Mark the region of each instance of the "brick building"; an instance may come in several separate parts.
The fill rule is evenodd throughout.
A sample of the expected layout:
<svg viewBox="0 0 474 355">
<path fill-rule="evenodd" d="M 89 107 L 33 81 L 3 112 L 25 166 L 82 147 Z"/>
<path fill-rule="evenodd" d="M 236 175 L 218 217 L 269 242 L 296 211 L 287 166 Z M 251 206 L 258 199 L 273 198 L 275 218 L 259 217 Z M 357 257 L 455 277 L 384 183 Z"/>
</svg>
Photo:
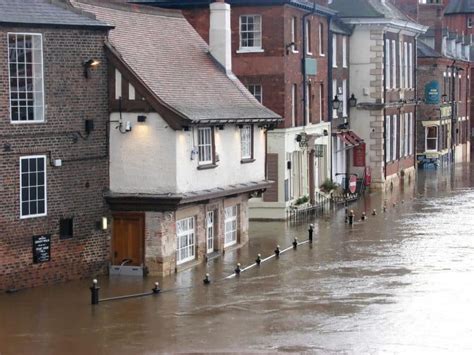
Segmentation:
<svg viewBox="0 0 474 355">
<path fill-rule="evenodd" d="M 260 0 L 245 1 L 231 0 L 227 2 L 232 6 L 231 22 L 232 34 L 232 55 L 233 71 L 255 97 L 267 107 L 284 117 L 284 121 L 275 129 L 267 132 L 267 177 L 277 183 L 264 194 L 263 198 L 251 200 L 251 214 L 252 218 L 275 219 L 286 219 L 289 211 L 298 204 L 314 204 L 323 197 L 318 191 L 322 183 L 331 176 L 331 146 L 330 127 L 331 112 L 327 109 L 332 101 L 332 82 L 329 78 L 332 49 L 329 33 L 329 18 L 336 13 L 322 5 L 325 1 L 286 0 L 275 2 Z M 205 40 L 209 40 L 209 0 L 177 1 L 146 1 L 146 4 L 166 8 L 180 9 L 191 24 Z"/>
<path fill-rule="evenodd" d="M 470 146 L 471 72 L 470 62 L 472 47 L 472 21 L 469 23 L 469 12 L 473 10 L 469 2 L 454 0 L 433 2 L 413 0 L 392 0 L 397 6 L 419 22 L 429 27 L 428 31 L 419 37 L 417 55 L 417 82 L 419 103 L 418 107 L 417 132 L 417 159 L 420 167 L 432 167 L 448 162 L 470 161 Z"/>
<path fill-rule="evenodd" d="M 366 160 L 374 188 L 385 188 L 400 181 L 408 181 L 414 177 L 415 159 L 414 147 L 416 107 L 415 77 L 416 51 L 416 38 L 428 29 L 406 16 L 388 1 L 376 0 L 355 0 L 351 1 L 333 0 L 330 7 L 338 12 L 338 16 L 345 24 L 354 26 L 350 42 L 350 90 L 358 100 L 357 108 L 351 111 L 351 126 L 363 139 L 367 145 Z"/>
<path fill-rule="evenodd" d="M 109 213 L 102 193 L 108 187 L 107 104 L 107 61 L 104 54 L 103 39 L 110 27 L 92 18 L 83 15 L 65 3 L 36 0 L 0 0 L 0 225 L 0 290 L 19 289 L 89 276 L 105 269 L 109 256 L 109 231 L 98 227 L 98 222 Z M 88 66 L 100 63 L 94 68 Z"/>
<path fill-rule="evenodd" d="M 348 26 L 338 19 L 333 17 L 330 26 L 332 41 L 332 59 L 331 64 L 332 96 L 332 180 L 348 191 L 349 175 L 356 175 L 359 179 L 363 180 L 365 171 L 365 142 L 351 129 L 350 114 L 357 104 L 357 100 L 350 91 L 350 37 L 352 34 L 352 26 Z"/>
<path fill-rule="evenodd" d="M 110 189 L 105 195 L 113 214 L 110 274 L 127 274 L 142 275 L 148 271 L 154 275 L 170 274 L 204 261 L 227 249 L 243 245 L 248 241 L 248 204 L 250 198 L 258 196 L 272 184 L 265 180 L 265 136 L 267 129 L 281 122 L 280 116 L 261 105 L 233 74 L 231 57 L 230 6 L 221 2 L 211 4 L 209 21 L 210 41 L 209 47 L 179 11 L 133 5 L 105 3 L 98 0 L 73 1 L 75 6 L 92 13 L 101 21 L 114 25 L 106 41 L 106 52 L 109 65 L 110 154 Z M 140 38 L 140 48 L 136 47 L 136 38 Z"/>
</svg>

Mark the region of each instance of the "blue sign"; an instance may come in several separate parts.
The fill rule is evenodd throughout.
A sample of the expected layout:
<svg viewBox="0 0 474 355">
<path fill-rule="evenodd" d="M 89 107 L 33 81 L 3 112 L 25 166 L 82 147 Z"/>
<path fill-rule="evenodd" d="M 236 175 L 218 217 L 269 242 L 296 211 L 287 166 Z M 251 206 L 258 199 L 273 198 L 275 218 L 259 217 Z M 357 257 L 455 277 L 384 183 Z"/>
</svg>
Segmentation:
<svg viewBox="0 0 474 355">
<path fill-rule="evenodd" d="M 440 102 L 440 86 L 438 81 L 431 81 L 425 85 L 425 102 L 428 104 L 439 104 Z"/>
</svg>

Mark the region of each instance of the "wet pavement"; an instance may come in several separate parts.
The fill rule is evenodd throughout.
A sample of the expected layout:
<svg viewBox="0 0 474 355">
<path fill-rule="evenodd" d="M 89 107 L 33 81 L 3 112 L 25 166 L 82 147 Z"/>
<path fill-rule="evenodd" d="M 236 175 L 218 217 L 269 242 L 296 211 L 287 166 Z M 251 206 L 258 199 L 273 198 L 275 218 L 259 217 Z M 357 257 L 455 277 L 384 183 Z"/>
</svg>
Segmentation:
<svg viewBox="0 0 474 355">
<path fill-rule="evenodd" d="M 244 266 L 252 262 L 259 252 L 264 256 L 271 255 L 276 245 L 289 246 L 296 235 L 301 240 L 307 238 L 307 220 L 294 226 L 281 222 L 265 222 L 251 223 L 251 243 L 203 265 L 159 281 L 163 290 L 160 295 L 90 305 L 89 281 L 74 282 L 47 288 L 39 288 L 8 295 L 0 295 L 0 354 L 97 354 L 218 351 L 253 352 L 290 351 L 294 352 L 375 354 L 384 353 L 437 354 L 474 354 L 474 165 L 458 165 L 454 169 L 422 172 L 411 185 L 387 195 L 373 194 L 352 205 L 359 218 L 361 211 L 377 209 L 378 214 L 350 227 L 344 223 L 344 210 L 333 211 L 315 221 L 314 243 L 303 245 L 244 273 L 240 277 L 203 286 L 202 279 L 207 271 L 214 281 L 231 274 L 238 260 Z M 115 278 L 100 278 L 101 298 L 151 290 L 156 279 Z M 389 208 L 385 214 L 380 211 L 385 199 Z"/>
</svg>

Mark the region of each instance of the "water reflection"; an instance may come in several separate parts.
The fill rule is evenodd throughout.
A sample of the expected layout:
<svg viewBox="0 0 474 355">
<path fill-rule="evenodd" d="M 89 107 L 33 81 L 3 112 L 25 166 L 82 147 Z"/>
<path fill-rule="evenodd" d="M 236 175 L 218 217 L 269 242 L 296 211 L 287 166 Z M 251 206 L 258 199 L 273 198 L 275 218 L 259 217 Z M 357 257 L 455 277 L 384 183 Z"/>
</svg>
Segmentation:
<svg viewBox="0 0 474 355">
<path fill-rule="evenodd" d="M 224 350 L 365 353 L 473 353 L 473 316 L 474 244 L 474 195 L 472 166 L 460 165 L 453 169 L 421 172 L 417 181 L 399 191 L 369 195 L 352 206 L 359 218 L 361 212 L 377 209 L 378 215 L 351 227 L 343 223 L 344 213 L 341 209 L 316 221 L 316 231 L 313 245 L 302 246 L 243 274 L 238 278 L 202 286 L 202 276 L 209 271 L 214 281 L 233 272 L 237 259 L 244 265 L 252 262 L 260 251 L 264 256 L 272 253 L 276 245 L 289 246 L 295 236 L 307 236 L 307 224 L 291 225 L 275 222 L 251 224 L 251 244 L 191 270 L 160 280 L 163 289 L 180 288 L 152 297 L 105 303 L 93 308 L 89 304 L 88 282 L 74 282 L 59 286 L 24 291 L 17 294 L 0 296 L 0 353 L 136 353 L 166 351 L 215 351 Z M 102 297 L 152 289 L 155 280 L 113 279 L 101 278 Z M 380 212 L 385 202 L 388 207 L 387 213 Z"/>
</svg>

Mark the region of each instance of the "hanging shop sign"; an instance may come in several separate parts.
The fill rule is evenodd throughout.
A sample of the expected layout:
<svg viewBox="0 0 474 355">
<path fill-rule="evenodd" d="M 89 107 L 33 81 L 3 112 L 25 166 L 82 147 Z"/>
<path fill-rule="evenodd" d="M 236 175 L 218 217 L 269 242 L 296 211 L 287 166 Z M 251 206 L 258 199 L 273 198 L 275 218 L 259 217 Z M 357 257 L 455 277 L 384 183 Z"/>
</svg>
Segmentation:
<svg viewBox="0 0 474 355">
<path fill-rule="evenodd" d="M 428 104 L 439 104 L 440 102 L 440 86 L 438 81 L 432 80 L 434 81 L 431 81 L 425 85 L 425 102 Z"/>
<path fill-rule="evenodd" d="M 363 167 L 366 165 L 365 163 L 366 149 L 366 145 L 367 144 L 363 143 L 353 148 L 353 165 L 356 167 Z"/>
</svg>

